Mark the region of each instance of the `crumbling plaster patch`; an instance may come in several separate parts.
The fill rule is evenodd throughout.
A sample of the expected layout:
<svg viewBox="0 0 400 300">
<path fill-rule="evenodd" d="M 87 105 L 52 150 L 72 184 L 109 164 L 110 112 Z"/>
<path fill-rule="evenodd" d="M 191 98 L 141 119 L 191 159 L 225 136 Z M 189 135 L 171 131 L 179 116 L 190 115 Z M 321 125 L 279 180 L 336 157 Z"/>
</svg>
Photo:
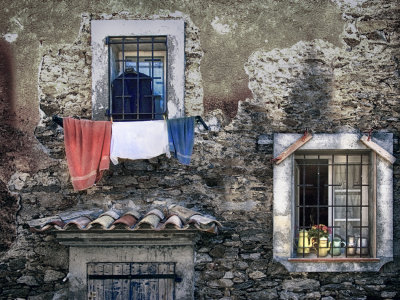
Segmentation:
<svg viewBox="0 0 400 300">
<path fill-rule="evenodd" d="M 56 49 L 51 48 L 46 51 L 42 58 L 39 73 L 39 94 L 40 108 L 45 114 L 45 116 L 50 117 L 55 114 L 59 114 L 65 116 L 71 116 L 90 117 L 91 111 L 91 74 L 90 70 L 91 52 L 89 42 L 90 18 L 88 14 L 83 14 L 81 24 L 77 38 L 72 44 L 60 44 Z"/>
<path fill-rule="evenodd" d="M 16 33 L 6 33 L 8 34 L 4 34 L 3 37 L 7 42 L 12 43 L 16 41 L 18 37 L 18 34 Z"/>
<path fill-rule="evenodd" d="M 245 66 L 246 71 L 249 77 L 249 87 L 252 91 L 253 97 L 250 102 L 264 108 L 271 118 L 273 130 L 284 131 L 290 128 L 301 130 L 309 128 L 322 132 L 328 123 L 331 131 L 342 130 L 345 124 L 359 130 L 365 130 L 372 127 L 381 128 L 382 112 L 387 111 L 394 120 L 398 120 L 400 111 L 393 106 L 395 99 L 393 92 L 396 86 L 396 74 L 386 66 L 393 65 L 394 49 L 377 44 L 371 44 L 362 36 L 360 42 L 350 51 L 336 47 L 328 42 L 321 40 L 316 40 L 308 42 L 300 41 L 291 47 L 269 51 L 256 51 L 250 56 Z M 376 74 L 383 76 L 385 84 L 376 83 Z M 377 100 L 372 104 L 371 99 Z"/>
<path fill-rule="evenodd" d="M 255 2 L 240 2 L 233 5 L 218 3 L 212 9 L 204 19 L 202 29 L 208 36 L 203 39 L 203 45 L 206 52 L 201 66 L 204 80 L 205 94 L 205 109 L 208 111 L 219 108 L 232 118 L 236 115 L 238 102 L 253 96 L 248 88 L 248 80 L 243 68 L 246 58 L 257 49 L 263 48 L 265 52 L 277 48 L 284 48 L 289 47 L 300 40 L 307 41 L 318 38 L 323 39 L 338 46 L 339 36 L 343 22 L 340 18 L 340 11 L 337 6 L 326 1 L 316 1 L 312 3 L 301 1 L 289 1 L 285 3 L 273 1 L 264 1 L 263 3 Z M 324 23 L 310 27 L 310 17 L 315 23 L 323 19 Z M 285 10 L 277 7 L 281 5 L 287 5 Z M 308 18 L 302 18 L 305 14 Z M 210 29 L 214 34 L 210 35 Z"/>
<path fill-rule="evenodd" d="M 238 25 L 236 22 L 232 22 L 232 24 L 227 24 L 222 22 L 224 21 L 222 20 L 217 16 L 215 16 L 211 23 L 212 28 L 219 34 L 223 35 L 231 32 L 235 30 Z"/>
<path fill-rule="evenodd" d="M 265 108 L 273 120 L 272 126 L 278 130 L 285 130 L 281 126 L 290 125 L 310 127 L 316 118 L 329 113 L 334 103 L 332 92 L 333 76 L 333 64 L 342 51 L 331 44 L 322 40 L 317 40 L 313 42 L 299 42 L 289 48 L 281 49 L 275 49 L 269 52 L 257 51 L 252 54 L 244 67 L 249 77 L 249 87 L 252 91 L 254 98 L 250 101 Z M 310 116 L 308 120 L 304 118 L 297 121 L 288 116 L 294 112 L 303 113 Z"/>
<path fill-rule="evenodd" d="M 366 17 L 360 12 L 367 11 L 373 14 L 374 5 L 363 5 L 364 1 L 343 1 L 333 1 L 341 9 L 344 22 L 343 31 L 339 35 L 342 46 L 338 47 L 325 40 L 317 39 L 309 41 L 300 41 L 289 47 L 253 51 L 244 67 L 249 78 L 248 85 L 253 97 L 247 101 L 265 110 L 275 131 L 297 130 L 312 129 L 326 132 L 326 124 L 332 132 L 355 130 L 365 130 L 369 128 L 393 128 L 400 117 L 400 113 L 394 104 L 396 101 L 395 92 L 399 75 L 391 66 L 398 64 L 398 53 L 395 46 L 399 39 L 396 29 L 386 20 L 377 20 Z M 389 120 L 388 124 L 382 125 L 382 120 Z M 388 3 L 387 10 L 392 7 Z"/>
</svg>

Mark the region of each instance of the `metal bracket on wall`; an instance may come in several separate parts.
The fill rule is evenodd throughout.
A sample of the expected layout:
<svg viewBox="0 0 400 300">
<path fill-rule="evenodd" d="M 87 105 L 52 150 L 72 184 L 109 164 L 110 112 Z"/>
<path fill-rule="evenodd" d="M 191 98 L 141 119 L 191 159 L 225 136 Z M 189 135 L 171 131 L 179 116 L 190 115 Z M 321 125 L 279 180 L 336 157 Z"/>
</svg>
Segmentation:
<svg viewBox="0 0 400 300">
<path fill-rule="evenodd" d="M 360 140 L 364 145 L 371 149 L 383 158 L 392 164 L 396 161 L 396 157 L 395 157 L 387 151 L 377 144 L 370 139 L 370 137 L 364 136 L 362 136 Z"/>
<path fill-rule="evenodd" d="M 60 117 L 56 115 L 53 115 L 52 119 L 54 123 L 55 123 L 60 126 L 63 127 L 63 118 Z"/>
<path fill-rule="evenodd" d="M 306 143 L 312 138 L 312 134 L 306 130 L 303 136 L 301 137 L 288 147 L 281 153 L 276 157 L 272 159 L 272 162 L 278 165 L 279 164 L 294 152 L 301 147 Z"/>
<path fill-rule="evenodd" d="M 206 130 L 209 130 L 209 128 L 204 121 L 201 116 L 195 116 L 195 120 L 196 122 L 200 122 Z"/>
</svg>

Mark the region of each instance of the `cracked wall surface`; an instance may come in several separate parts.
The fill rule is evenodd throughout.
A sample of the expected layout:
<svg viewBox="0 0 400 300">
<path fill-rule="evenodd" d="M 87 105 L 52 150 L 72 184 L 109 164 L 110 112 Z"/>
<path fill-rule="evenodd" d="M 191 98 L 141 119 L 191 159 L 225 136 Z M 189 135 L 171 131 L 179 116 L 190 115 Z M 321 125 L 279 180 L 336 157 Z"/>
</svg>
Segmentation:
<svg viewBox="0 0 400 300">
<path fill-rule="evenodd" d="M 397 1 L 350 0 L 302 1 L 145 1 L 92 2 L 88 1 L 40 2 L 27 0 L 18 2 L 0 1 L 1 62 L 0 87 L 1 144 L 0 227 L 3 231 L 0 262 L 0 298 L 64 299 L 68 293 L 68 283 L 62 280 L 68 273 L 68 249 L 58 244 L 51 235 L 32 234 L 26 224 L 30 220 L 78 209 L 136 206 L 145 211 L 150 207 L 175 203 L 212 215 L 223 223 L 225 229 L 217 236 L 202 235 L 196 245 L 195 299 L 314 299 L 399 298 L 400 217 L 400 192 L 399 161 L 394 164 L 394 244 L 395 262 L 384 266 L 380 273 L 289 273 L 272 259 L 272 141 L 274 132 L 303 132 L 307 127 L 317 133 L 363 132 L 371 128 L 395 134 L 394 155 L 399 158 L 399 47 L 400 7 Z M 85 191 L 73 192 L 65 158 L 62 129 L 51 121 L 51 115 L 91 117 L 91 76 L 90 21 L 110 19 L 183 19 L 185 23 L 185 114 L 202 115 L 212 130 L 197 129 L 192 163 L 188 168 L 162 156 L 148 160 L 126 161 L 109 169 L 99 184 Z"/>
</svg>

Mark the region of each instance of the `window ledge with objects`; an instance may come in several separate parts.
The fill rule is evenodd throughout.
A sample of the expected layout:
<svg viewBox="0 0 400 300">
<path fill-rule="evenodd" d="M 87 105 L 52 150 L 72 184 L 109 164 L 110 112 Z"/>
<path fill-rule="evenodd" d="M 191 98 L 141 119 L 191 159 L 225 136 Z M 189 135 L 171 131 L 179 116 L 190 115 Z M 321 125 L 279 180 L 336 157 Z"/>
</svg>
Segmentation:
<svg viewBox="0 0 400 300">
<path fill-rule="evenodd" d="M 393 135 L 389 133 L 376 133 L 367 137 L 362 135 L 349 133 L 337 134 L 287 134 L 279 133 L 274 135 L 274 142 L 273 217 L 273 247 L 274 259 L 282 264 L 291 272 L 348 272 L 379 271 L 382 266 L 393 259 L 393 172 L 392 165 L 395 159 L 392 155 L 393 147 Z"/>
</svg>

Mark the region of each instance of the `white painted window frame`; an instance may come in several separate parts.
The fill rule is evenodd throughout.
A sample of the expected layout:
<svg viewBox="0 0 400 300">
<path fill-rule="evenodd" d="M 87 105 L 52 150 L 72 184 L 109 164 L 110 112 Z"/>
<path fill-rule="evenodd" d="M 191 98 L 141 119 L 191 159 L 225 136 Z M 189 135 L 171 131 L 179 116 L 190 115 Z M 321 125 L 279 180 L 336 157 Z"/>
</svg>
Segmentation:
<svg viewBox="0 0 400 300">
<path fill-rule="evenodd" d="M 294 163 L 294 153 L 278 165 L 274 165 L 273 192 L 273 255 L 274 259 L 284 265 L 289 272 L 344 272 L 379 271 L 384 264 L 393 260 L 393 165 L 378 155 L 376 157 L 376 261 L 358 262 L 349 260 L 341 262 L 302 262 L 290 260 L 293 256 L 294 246 L 295 208 Z M 333 151 L 342 150 L 369 150 L 360 140 L 359 134 L 344 133 L 342 134 L 314 134 L 312 139 L 300 148 L 303 150 L 329 150 Z M 301 134 L 294 134 L 276 133 L 274 137 L 274 158 L 285 149 L 301 137 Z M 371 137 L 373 141 L 390 153 L 393 153 L 393 133 L 378 133 Z"/>
<path fill-rule="evenodd" d="M 167 101 L 168 119 L 184 117 L 184 98 L 185 66 L 185 54 L 184 50 L 185 36 L 185 25 L 184 20 L 91 20 L 91 27 L 92 65 L 92 118 L 95 120 L 103 120 L 107 119 L 105 113 L 108 106 L 109 85 L 108 80 L 108 47 L 105 42 L 106 37 L 111 36 L 167 36 L 168 57 L 167 76 L 167 91 L 168 89 Z"/>
</svg>

